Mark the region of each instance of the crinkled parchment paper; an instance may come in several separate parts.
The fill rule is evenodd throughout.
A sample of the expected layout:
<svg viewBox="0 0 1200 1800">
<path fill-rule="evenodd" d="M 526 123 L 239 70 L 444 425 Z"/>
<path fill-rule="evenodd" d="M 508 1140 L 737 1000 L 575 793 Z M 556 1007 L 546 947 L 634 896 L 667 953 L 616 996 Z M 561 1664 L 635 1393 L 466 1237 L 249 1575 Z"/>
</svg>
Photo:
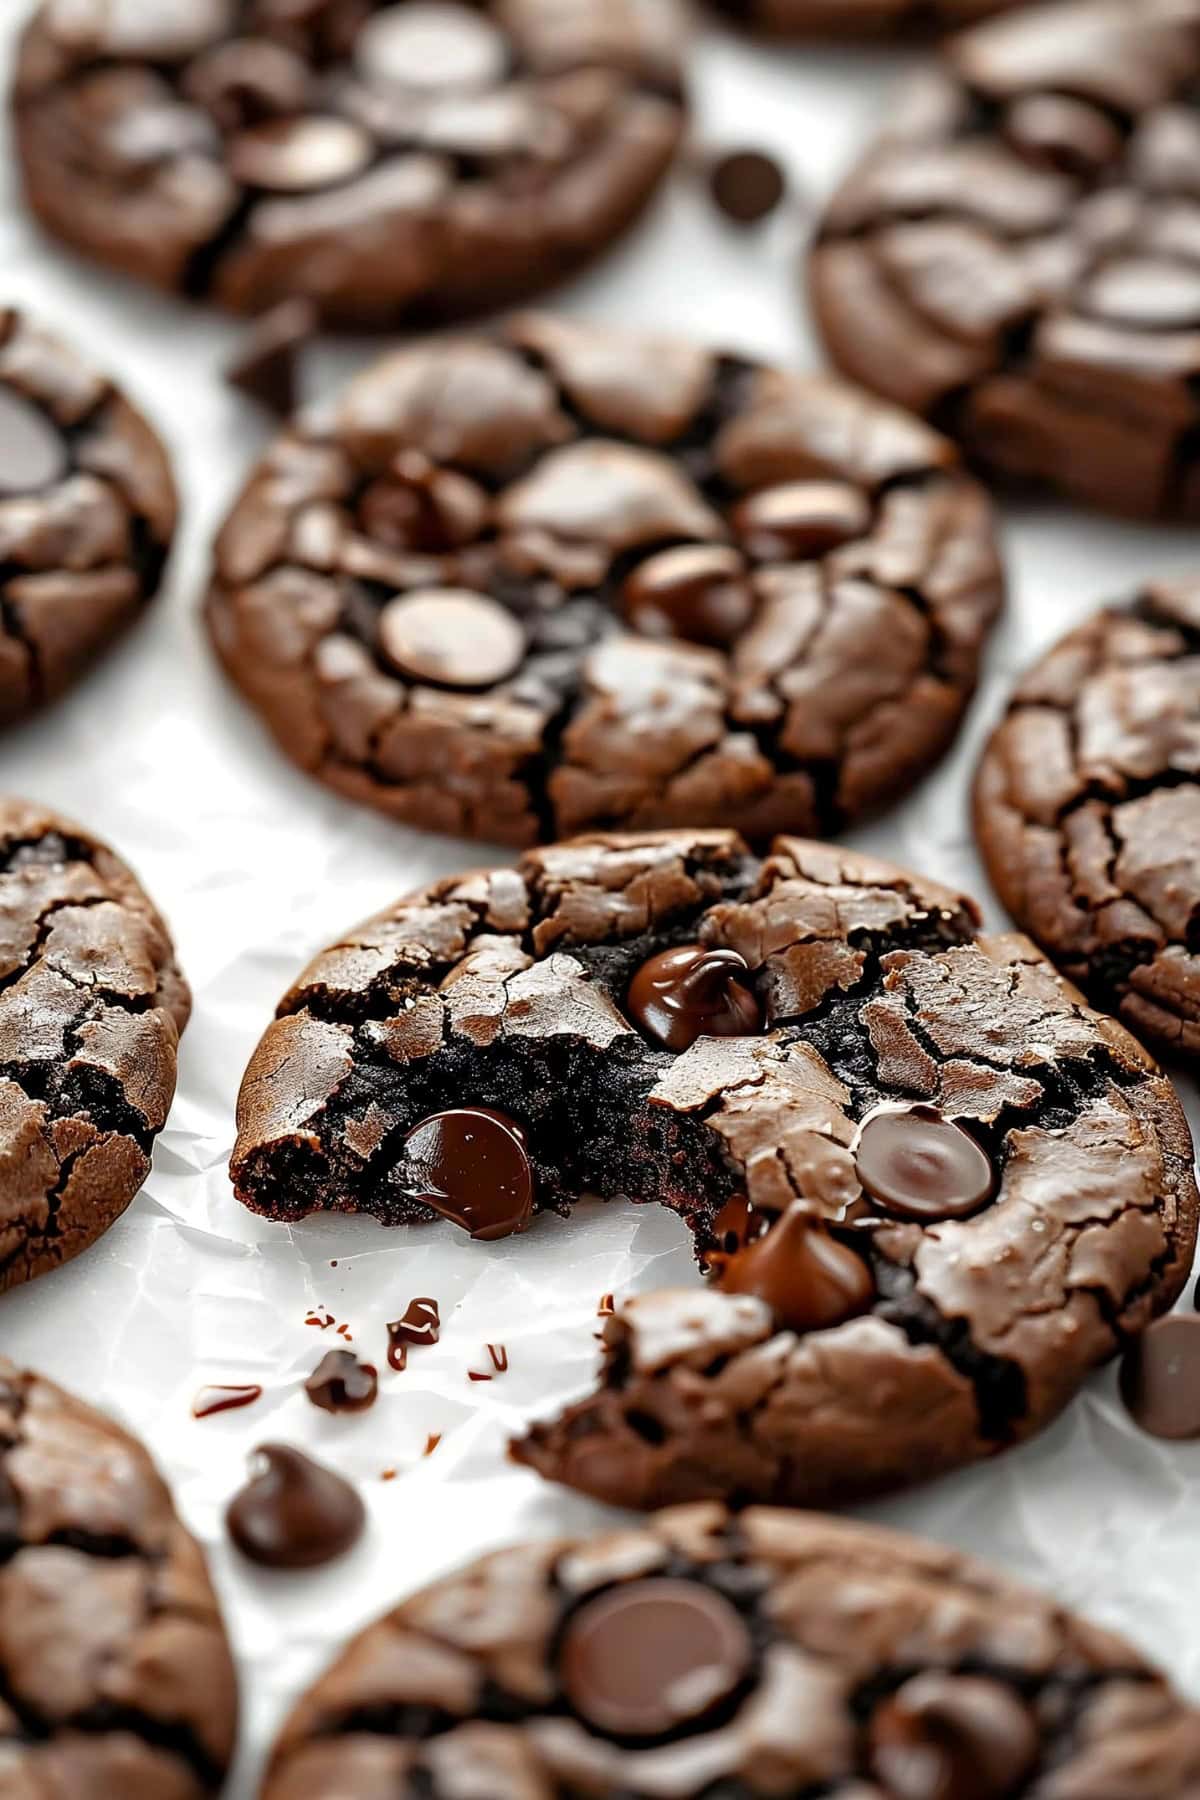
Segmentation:
<svg viewBox="0 0 1200 1800">
<path fill-rule="evenodd" d="M 389 1234 L 367 1221 L 313 1222 L 293 1231 L 256 1220 L 233 1201 L 225 1173 L 239 1076 L 282 991 L 315 949 L 410 886 L 479 860 L 479 849 L 402 830 L 327 795 L 284 763 L 216 671 L 197 618 L 212 532 L 266 429 L 219 381 L 238 327 L 107 278 L 42 242 L 21 213 L 7 156 L 0 172 L 0 301 L 34 307 L 122 380 L 159 426 L 175 454 L 186 506 L 182 543 L 154 614 L 88 682 L 42 719 L 0 741 L 0 785 L 73 813 L 132 860 L 171 923 L 196 999 L 175 1106 L 145 1191 L 98 1247 L 61 1273 L 0 1299 L 0 1348 L 128 1420 L 162 1463 L 189 1523 L 208 1546 L 241 1665 L 245 1725 L 235 1797 L 248 1797 L 281 1713 L 347 1636 L 390 1602 L 470 1556 L 510 1540 L 605 1525 L 614 1516 L 506 1464 L 506 1439 L 524 1419 L 582 1391 L 592 1378 L 598 1297 L 695 1277 L 682 1230 L 666 1213 L 586 1204 L 569 1223 L 547 1218 L 520 1241 L 476 1246 L 447 1226 Z M 1200 1496 L 1200 1445 L 1169 1447 L 1139 1435 L 1124 1416 L 1109 1369 L 1053 1429 L 1023 1451 L 873 1510 L 874 1516 L 973 1549 L 1129 1634 L 1200 1697 L 1200 1620 L 1193 1577 Z M 1016 668 L 1104 598 L 1200 555 L 1195 535 L 1129 527 L 1051 508 L 1007 516 L 1014 599 L 958 752 L 898 813 L 857 840 L 935 876 L 987 892 L 966 829 L 966 792 L 975 752 Z M 683 176 L 638 233 L 561 302 L 600 319 L 679 328 L 797 366 L 818 358 L 795 281 L 799 218 L 747 237 L 724 225 Z M 904 59 L 885 52 L 767 52 L 711 29 L 697 43 L 697 112 L 710 137 L 774 147 L 810 198 L 823 193 L 869 129 Z M 371 1514 L 362 1547 L 330 1569 L 299 1577 L 265 1576 L 235 1558 L 220 1522 L 254 1445 L 270 1437 L 296 1441 L 361 1483 Z M 356 1419 L 329 1418 L 307 1402 L 301 1383 L 337 1336 L 304 1323 L 315 1306 L 349 1325 L 357 1351 L 385 1368 L 385 1326 L 415 1294 L 437 1295 L 445 1323 L 441 1343 L 383 1379 L 376 1408 Z M 262 1382 L 267 1396 L 251 1409 L 194 1423 L 190 1401 L 204 1382 Z M 327 391 L 372 349 L 337 343 L 314 360 L 314 395 Z M 5 0 L 0 57 L 4 83 L 24 0 Z M 467 1372 L 488 1370 L 487 1342 L 508 1347 L 509 1373 L 475 1384 Z"/>
</svg>

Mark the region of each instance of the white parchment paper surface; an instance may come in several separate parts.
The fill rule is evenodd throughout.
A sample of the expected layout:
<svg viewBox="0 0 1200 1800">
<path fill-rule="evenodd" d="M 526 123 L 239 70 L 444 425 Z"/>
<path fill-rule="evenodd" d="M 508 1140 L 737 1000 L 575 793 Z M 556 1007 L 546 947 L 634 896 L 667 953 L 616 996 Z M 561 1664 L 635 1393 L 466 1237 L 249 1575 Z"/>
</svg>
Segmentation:
<svg viewBox="0 0 1200 1800">
<path fill-rule="evenodd" d="M 479 861 L 479 849 L 401 829 L 326 794 L 283 761 L 215 668 L 197 617 L 212 533 L 268 430 L 218 378 L 241 333 L 236 325 L 110 279 L 43 242 L 22 213 L 8 152 L 0 169 L 0 303 L 33 307 L 123 382 L 160 428 L 176 459 L 186 514 L 168 585 L 149 618 L 65 703 L 0 741 L 0 787 L 72 813 L 131 860 L 170 922 L 197 1004 L 183 1047 L 179 1093 L 144 1192 L 101 1244 L 66 1270 L 0 1299 L 0 1349 L 118 1414 L 145 1439 L 170 1480 L 185 1518 L 208 1547 L 241 1666 L 245 1729 L 231 1800 L 248 1800 L 283 1711 L 351 1633 L 391 1602 L 471 1556 L 512 1540 L 611 1525 L 616 1515 L 506 1464 L 505 1441 L 523 1420 L 585 1390 L 593 1377 L 598 1296 L 696 1279 L 682 1228 L 665 1212 L 592 1204 L 501 1245 L 475 1245 L 448 1226 L 388 1233 L 368 1221 L 310 1222 L 293 1231 L 255 1219 L 232 1200 L 226 1169 L 239 1076 L 281 993 L 315 950 L 413 885 Z M 1200 1445 L 1166 1446 L 1138 1434 L 1123 1414 L 1110 1368 L 1038 1442 L 997 1462 L 872 1509 L 873 1516 L 980 1553 L 1130 1635 L 1200 1699 Z M 1070 624 L 1147 576 L 1200 562 L 1198 534 L 1134 528 L 1050 507 L 1005 513 L 1013 597 L 957 753 L 896 813 L 854 840 L 990 900 L 966 827 L 966 793 L 975 754 L 1016 670 Z M 794 276 L 805 209 L 748 236 L 721 222 L 698 187 L 681 175 L 637 233 L 558 303 L 598 319 L 682 330 L 798 367 L 821 359 Z M 901 53 L 763 49 L 710 27 L 697 35 L 694 76 L 697 117 L 708 139 L 770 147 L 787 161 L 801 194 L 818 201 L 869 131 L 906 59 Z M 277 1437 L 300 1444 L 360 1483 L 371 1513 L 365 1542 L 338 1565 L 303 1577 L 265 1576 L 239 1560 L 223 1539 L 222 1514 L 255 1444 Z M 348 1325 L 360 1354 L 385 1367 L 385 1325 L 417 1294 L 438 1296 L 445 1326 L 439 1346 L 414 1354 L 405 1375 L 384 1374 L 376 1408 L 356 1419 L 330 1418 L 307 1402 L 301 1383 L 337 1336 L 304 1324 L 313 1307 Z M 191 1399 L 206 1382 L 261 1382 L 267 1395 L 251 1409 L 194 1423 Z M 374 354 L 369 344 L 324 345 L 312 367 L 314 398 Z M 26 0 L 0 0 L 0 79 L 6 79 Z M 488 1370 L 487 1342 L 506 1344 L 511 1368 L 487 1384 L 467 1373 Z M 1194 1125 L 1200 1122 L 1191 1081 L 1179 1079 Z M 422 1457 L 428 1434 L 443 1434 L 434 1456 Z"/>
</svg>

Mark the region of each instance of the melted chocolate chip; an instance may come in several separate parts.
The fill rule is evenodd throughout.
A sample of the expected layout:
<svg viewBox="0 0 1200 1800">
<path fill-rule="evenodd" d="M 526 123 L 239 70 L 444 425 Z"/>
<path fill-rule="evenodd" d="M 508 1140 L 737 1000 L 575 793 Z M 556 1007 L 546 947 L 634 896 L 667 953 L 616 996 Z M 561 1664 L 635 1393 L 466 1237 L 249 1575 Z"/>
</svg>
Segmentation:
<svg viewBox="0 0 1200 1800">
<path fill-rule="evenodd" d="M 857 1174 L 865 1191 L 891 1214 L 920 1222 L 967 1218 L 979 1210 L 990 1198 L 996 1182 L 990 1158 L 966 1131 L 931 1106 L 917 1105 L 907 1108 L 884 1107 L 867 1117 L 861 1126 L 855 1153 Z"/>
<path fill-rule="evenodd" d="M 432 1115 L 416 1125 L 405 1140 L 405 1162 L 397 1177 L 405 1192 L 469 1232 L 476 1239 L 495 1240 L 526 1229 L 533 1208 L 533 1175 L 522 1128 L 504 1113 L 486 1108 L 458 1108 Z"/>
<path fill-rule="evenodd" d="M 200 1420 L 229 1411 L 241 1409 L 257 1402 L 263 1394 L 263 1387 L 258 1384 L 239 1385 L 213 1385 L 202 1388 L 195 1396 L 191 1409 L 193 1418 Z"/>
<path fill-rule="evenodd" d="M 525 637 L 519 622 L 499 602 L 464 589 L 430 590 L 411 593 L 388 603 L 379 619 L 379 646 L 390 663 L 410 678 L 454 688 L 469 689 L 493 686 L 512 674 L 523 660 Z"/>
<path fill-rule="evenodd" d="M 389 6 L 374 16 L 359 35 L 354 56 L 361 73 L 368 81 L 388 87 L 428 90 L 444 93 L 477 91 L 503 79 L 509 62 L 504 36 L 490 19 L 471 6 L 448 0 L 409 0 L 409 4 Z"/>
<path fill-rule="evenodd" d="M 627 1011 L 645 1033 L 671 1050 L 684 1051 L 702 1036 L 726 1037 L 758 1034 L 763 1028 L 763 1015 L 757 996 L 741 977 L 749 973 L 744 957 L 732 950 L 691 944 L 655 955 L 638 970 L 627 993 Z"/>
<path fill-rule="evenodd" d="M 300 398 L 301 353 L 317 331 L 319 320 L 317 310 L 309 301 L 294 299 L 283 302 L 256 321 L 244 346 L 225 374 L 227 381 L 272 414 L 287 418 L 296 408 Z"/>
<path fill-rule="evenodd" d="M 861 490 L 844 483 L 817 480 L 792 482 L 761 490 L 740 502 L 732 511 L 731 522 L 748 555 L 760 562 L 782 562 L 819 557 L 865 534 L 871 524 L 871 507 Z"/>
<path fill-rule="evenodd" d="M 656 638 L 677 638 L 719 648 L 728 647 L 747 628 L 755 610 L 755 598 L 745 576 L 744 562 L 738 552 L 726 546 L 683 546 L 658 553 L 634 570 L 623 585 L 622 602 L 625 618 L 637 633 Z"/>
<path fill-rule="evenodd" d="M 65 475 L 68 465 L 67 449 L 63 437 L 47 414 L 10 387 L 0 384 L 0 495 L 32 492 L 49 486 Z"/>
<path fill-rule="evenodd" d="M 372 539 L 396 550 L 440 554 L 467 544 L 482 528 L 488 504 L 482 489 L 456 471 L 436 469 L 422 453 L 405 450 L 395 457 L 387 473 L 370 483 L 358 507 L 362 525 Z"/>
<path fill-rule="evenodd" d="M 411 1301 L 402 1318 L 387 1325 L 389 1344 L 388 1358 L 391 1368 L 401 1371 L 406 1369 L 409 1346 L 430 1346 L 437 1343 L 440 1337 L 440 1314 L 437 1299 L 420 1297 Z"/>
<path fill-rule="evenodd" d="M 873 1714 L 870 1727 L 872 1768 L 894 1800 L 1010 1800 L 1033 1768 L 1038 1754 L 1038 1730 L 1027 1708 L 1008 1688 L 988 1679 L 931 1672 L 913 1678 Z"/>
<path fill-rule="evenodd" d="M 617 1736 L 637 1738 L 657 1736 L 703 1718 L 738 1686 L 750 1667 L 752 1649 L 747 1629 L 731 1603 L 707 1587 L 673 1578 L 636 1582 L 608 1591 L 582 1605 L 568 1623 L 558 1659 L 562 1686 L 573 1709 L 594 1728 Z"/>
<path fill-rule="evenodd" d="M 229 167 L 236 178 L 250 186 L 274 191 L 303 193 L 335 185 L 359 173 L 370 161 L 374 152 L 370 138 L 350 121 L 330 115 L 313 115 L 264 122 L 240 133 L 228 145 Z"/>
<path fill-rule="evenodd" d="M 1122 1399 L 1137 1424 L 1150 1435 L 1167 1440 L 1200 1439 L 1200 1319 L 1194 1315 L 1173 1314 L 1154 1322 L 1127 1350 L 1121 1364 L 1119 1382 Z"/>
<path fill-rule="evenodd" d="M 755 150 L 742 150 L 725 154 L 714 161 L 709 170 L 708 183 L 713 199 L 725 216 L 737 224 L 748 225 L 759 223 L 779 206 L 786 191 L 786 177 L 779 163 L 768 154 Z"/>
<path fill-rule="evenodd" d="M 288 1445 L 268 1444 L 254 1452 L 262 1468 L 232 1500 L 225 1516 L 232 1541 L 247 1558 L 263 1566 L 284 1570 L 322 1566 L 348 1551 L 363 1533 L 366 1512 L 358 1492 L 339 1476 Z"/>
<path fill-rule="evenodd" d="M 314 1405 L 330 1413 L 365 1411 L 375 1403 L 378 1387 L 377 1371 L 371 1364 L 360 1363 L 351 1351 L 334 1349 L 324 1357 L 305 1384 L 305 1391 Z"/>
<path fill-rule="evenodd" d="M 719 1276 L 719 1287 L 730 1292 L 755 1295 L 770 1305 L 780 1325 L 797 1333 L 831 1328 L 868 1310 L 876 1297 L 875 1283 L 865 1261 L 852 1248 L 833 1237 L 822 1223 L 799 1205 L 794 1205 L 766 1233 L 734 1254 Z"/>
</svg>

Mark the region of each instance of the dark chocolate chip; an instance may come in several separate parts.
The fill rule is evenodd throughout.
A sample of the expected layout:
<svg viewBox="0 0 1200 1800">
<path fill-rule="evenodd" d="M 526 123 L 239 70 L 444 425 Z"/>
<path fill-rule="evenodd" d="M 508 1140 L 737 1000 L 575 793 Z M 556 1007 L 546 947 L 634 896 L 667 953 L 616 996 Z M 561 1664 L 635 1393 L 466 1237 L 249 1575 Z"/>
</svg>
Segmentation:
<svg viewBox="0 0 1200 1800">
<path fill-rule="evenodd" d="M 625 618 L 637 633 L 656 638 L 676 638 L 726 649 L 745 631 L 755 611 L 755 601 L 740 553 L 725 546 L 682 546 L 663 551 L 638 566 L 626 579 L 621 596 Z"/>
<path fill-rule="evenodd" d="M 755 150 L 740 150 L 720 156 L 709 168 L 708 183 L 714 201 L 725 216 L 737 224 L 750 225 L 761 222 L 779 206 L 786 191 L 786 177 L 780 164 L 768 154 Z"/>
<path fill-rule="evenodd" d="M 402 1371 L 407 1365 L 408 1350 L 412 1346 L 430 1346 L 437 1343 L 440 1337 L 440 1313 L 437 1299 L 420 1297 L 411 1301 L 402 1318 L 387 1324 L 389 1343 L 388 1359 L 391 1367 Z"/>
<path fill-rule="evenodd" d="M 302 351 L 315 335 L 319 324 L 319 314 L 309 301 L 294 299 L 281 303 L 255 322 L 246 341 L 227 371 L 226 380 L 275 416 L 286 417 L 295 411 L 301 397 L 300 364 Z"/>
<path fill-rule="evenodd" d="M 482 1240 L 495 1240 L 526 1229 L 533 1208 L 533 1174 L 522 1128 L 513 1119 L 491 1108 L 451 1109 L 428 1117 L 412 1129 L 405 1141 L 405 1161 L 396 1177 L 404 1192 Z"/>
<path fill-rule="evenodd" d="M 519 667 L 525 650 L 525 635 L 518 621 L 498 602 L 467 590 L 431 589 L 411 593 L 388 603 L 379 619 L 379 646 L 390 663 L 412 679 L 460 689 L 484 688 L 501 682 Z"/>
<path fill-rule="evenodd" d="M 261 1468 L 229 1504 L 226 1517 L 229 1533 L 237 1548 L 249 1559 L 268 1568 L 297 1569 L 324 1565 L 348 1551 L 362 1534 L 367 1516 L 359 1493 L 338 1475 L 290 1446 L 267 1443 L 254 1452 Z"/>
<path fill-rule="evenodd" d="M 355 53 L 357 66 L 366 80 L 388 87 L 454 92 L 476 91 L 501 81 L 508 68 L 508 52 L 504 36 L 492 20 L 473 7 L 450 0 L 408 0 L 407 4 L 389 6 L 374 16 L 359 35 Z"/>
<path fill-rule="evenodd" d="M 891 1214 L 920 1222 L 970 1217 L 986 1203 L 994 1190 L 995 1178 L 990 1158 L 966 1131 L 931 1106 L 917 1105 L 906 1108 L 884 1106 L 867 1117 L 860 1128 L 855 1154 L 857 1174 L 866 1192 Z"/>
<path fill-rule="evenodd" d="M 622 1738 L 655 1737 L 699 1720 L 730 1695 L 749 1671 L 753 1650 L 745 1624 L 731 1604 L 708 1587 L 676 1579 L 645 1580 L 610 1590 L 583 1604 L 568 1622 L 558 1659 L 562 1686 L 573 1709 L 596 1729 Z"/>
<path fill-rule="evenodd" d="M 59 480 L 68 469 L 68 452 L 63 436 L 47 413 L 9 386 L 0 384 L 0 494 L 20 494 L 46 488 Z"/>
<path fill-rule="evenodd" d="M 786 1329 L 801 1332 L 829 1329 L 869 1310 L 876 1296 L 875 1282 L 865 1261 L 852 1248 L 832 1236 L 824 1224 L 796 1203 L 764 1234 L 735 1253 L 719 1275 L 718 1285 L 726 1291 L 757 1296 L 771 1307 L 778 1323 Z"/>
<path fill-rule="evenodd" d="M 640 1029 L 669 1049 L 683 1052 L 702 1036 L 727 1037 L 758 1034 L 763 1028 L 763 1013 L 756 994 L 743 978 L 749 973 L 745 959 L 733 950 L 696 945 L 685 945 L 656 955 L 639 968 L 628 989 L 627 1010 Z"/>
<path fill-rule="evenodd" d="M 870 504 L 862 491 L 843 482 L 799 481 L 761 490 L 740 502 L 733 510 L 730 520 L 748 555 L 758 562 L 781 562 L 819 557 L 867 533 L 871 522 Z"/>
<path fill-rule="evenodd" d="M 1137 1424 L 1150 1435 L 1167 1440 L 1200 1439 L 1200 1316 L 1176 1313 L 1155 1321 L 1127 1350 L 1121 1364 L 1119 1380 L 1122 1399 Z"/>
<path fill-rule="evenodd" d="M 349 1350 L 333 1350 L 325 1355 L 305 1384 L 305 1391 L 314 1405 L 330 1413 L 365 1411 L 375 1403 L 378 1387 L 377 1371 L 373 1366 L 360 1362 Z"/>
<path fill-rule="evenodd" d="M 1019 1790 L 1037 1761 L 1039 1745 L 1037 1726 L 1027 1707 L 1010 1689 L 993 1680 L 931 1671 L 910 1679 L 873 1715 L 870 1726 L 872 1769 L 893 1800 L 1007 1800 Z"/>
</svg>

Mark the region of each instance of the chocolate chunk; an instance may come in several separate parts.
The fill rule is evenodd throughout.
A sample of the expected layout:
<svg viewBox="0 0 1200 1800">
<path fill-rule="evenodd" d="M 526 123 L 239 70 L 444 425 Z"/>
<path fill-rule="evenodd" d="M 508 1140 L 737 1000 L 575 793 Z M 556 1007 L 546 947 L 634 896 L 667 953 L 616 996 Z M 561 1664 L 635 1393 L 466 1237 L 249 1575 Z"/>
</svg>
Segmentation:
<svg viewBox="0 0 1200 1800">
<path fill-rule="evenodd" d="M 357 38 L 356 63 L 367 80 L 401 88 L 443 91 L 476 91 L 493 86 L 504 78 L 509 58 L 505 35 L 496 23 L 472 7 L 452 0 L 410 0 L 405 4 L 392 5 L 373 16 Z"/>
<path fill-rule="evenodd" d="M 622 1738 L 656 1737 L 699 1720 L 734 1691 L 749 1671 L 753 1650 L 745 1625 L 729 1601 L 696 1583 L 664 1579 L 629 1583 L 588 1600 L 568 1621 L 559 1657 L 559 1676 L 572 1709 L 598 1730 Z"/>
<path fill-rule="evenodd" d="M 995 1177 L 990 1158 L 966 1131 L 931 1107 L 920 1105 L 906 1108 L 886 1106 L 866 1118 L 860 1128 L 855 1155 L 856 1172 L 865 1190 L 885 1209 L 899 1217 L 923 1222 L 970 1217 L 986 1204 L 994 1191 Z"/>
<path fill-rule="evenodd" d="M 373 1405 L 377 1396 L 378 1378 L 376 1369 L 369 1364 L 361 1363 L 351 1351 L 333 1350 L 325 1355 L 305 1384 L 305 1390 L 311 1402 L 320 1409 L 333 1413 L 364 1411 Z"/>
<path fill-rule="evenodd" d="M 894 1800 L 1011 1800 L 1030 1774 L 1039 1757 L 1039 1732 L 1033 1716 L 1011 1689 L 997 1681 L 930 1670 L 909 1680 L 871 1717 L 870 1732 L 873 1771 Z"/>
<path fill-rule="evenodd" d="M 777 209 L 786 192 L 786 177 L 780 164 L 768 154 L 755 150 L 742 150 L 724 154 L 713 162 L 708 173 L 708 183 L 714 201 L 723 214 L 733 222 L 743 225 L 757 224 Z"/>
<path fill-rule="evenodd" d="M 829 1329 L 870 1309 L 876 1297 L 875 1281 L 861 1255 L 835 1237 L 798 1202 L 762 1235 L 735 1253 L 721 1271 L 718 1284 L 725 1292 L 754 1295 L 770 1306 L 778 1324 L 785 1329 L 801 1332 Z"/>
<path fill-rule="evenodd" d="M 281 303 L 256 322 L 249 338 L 227 371 L 226 380 L 269 412 L 285 418 L 297 409 L 301 397 L 300 370 L 301 353 L 316 333 L 319 321 L 317 311 L 308 301 L 294 300 Z"/>
<path fill-rule="evenodd" d="M 256 1450 L 257 1472 L 229 1504 L 226 1516 L 230 1536 L 241 1553 L 256 1564 L 277 1569 L 299 1569 L 321 1566 L 345 1554 L 361 1537 L 366 1521 L 365 1506 L 355 1489 L 332 1471 L 289 1446 L 268 1443 Z"/>
<path fill-rule="evenodd" d="M 522 1128 L 505 1114 L 489 1108 L 457 1108 L 429 1116 L 414 1127 L 405 1140 L 404 1162 L 395 1176 L 404 1193 L 468 1231 L 473 1238 L 487 1241 L 505 1237 L 526 1229 L 533 1209 L 533 1173 Z"/>
<path fill-rule="evenodd" d="M 449 589 L 416 592 L 388 603 L 379 619 L 379 643 L 389 662 L 410 678 L 455 688 L 471 689 L 491 686 L 508 678 L 521 663 L 525 640 L 521 625 L 499 603 L 479 594 Z"/>
<path fill-rule="evenodd" d="M 625 580 L 622 597 L 624 615 L 634 631 L 655 638 L 675 637 L 724 649 L 734 643 L 747 628 L 755 610 L 754 596 L 745 575 L 744 561 L 736 551 L 716 545 L 677 548 L 659 553 L 638 566 Z"/>
<path fill-rule="evenodd" d="M 0 386 L 0 494 L 22 494 L 48 487 L 62 478 L 68 468 L 68 452 L 63 436 L 47 413 L 12 387 Z"/>
<path fill-rule="evenodd" d="M 389 1344 L 388 1357 L 390 1366 L 399 1371 L 406 1369 L 409 1346 L 431 1346 L 440 1340 L 440 1311 L 436 1299 L 419 1297 L 411 1301 L 402 1318 L 387 1325 Z"/>
<path fill-rule="evenodd" d="M 789 562 L 821 557 L 851 541 L 865 537 L 871 529 L 871 507 L 862 490 L 842 482 L 798 481 L 762 490 L 737 505 L 730 520 L 747 554 L 757 562 Z"/>
<path fill-rule="evenodd" d="M 748 974 L 748 963 L 735 950 L 686 945 L 660 953 L 642 965 L 631 982 L 626 1003 L 629 1013 L 641 1029 L 669 1049 L 683 1052 L 702 1036 L 729 1037 L 756 1034 L 763 1029 L 762 1008 L 752 988 L 743 978 Z"/>
<path fill-rule="evenodd" d="M 1194 1315 L 1174 1314 L 1153 1323 L 1127 1350 L 1120 1367 L 1120 1391 L 1126 1407 L 1139 1426 L 1150 1435 L 1167 1440 L 1188 1440 L 1200 1438 L 1200 1319 Z"/>
<path fill-rule="evenodd" d="M 195 1419 L 200 1420 L 234 1410 L 239 1410 L 257 1402 L 262 1396 L 264 1390 L 260 1384 L 243 1384 L 239 1385 L 214 1385 L 203 1388 L 197 1393 L 192 1406 L 192 1415 Z"/>
</svg>

